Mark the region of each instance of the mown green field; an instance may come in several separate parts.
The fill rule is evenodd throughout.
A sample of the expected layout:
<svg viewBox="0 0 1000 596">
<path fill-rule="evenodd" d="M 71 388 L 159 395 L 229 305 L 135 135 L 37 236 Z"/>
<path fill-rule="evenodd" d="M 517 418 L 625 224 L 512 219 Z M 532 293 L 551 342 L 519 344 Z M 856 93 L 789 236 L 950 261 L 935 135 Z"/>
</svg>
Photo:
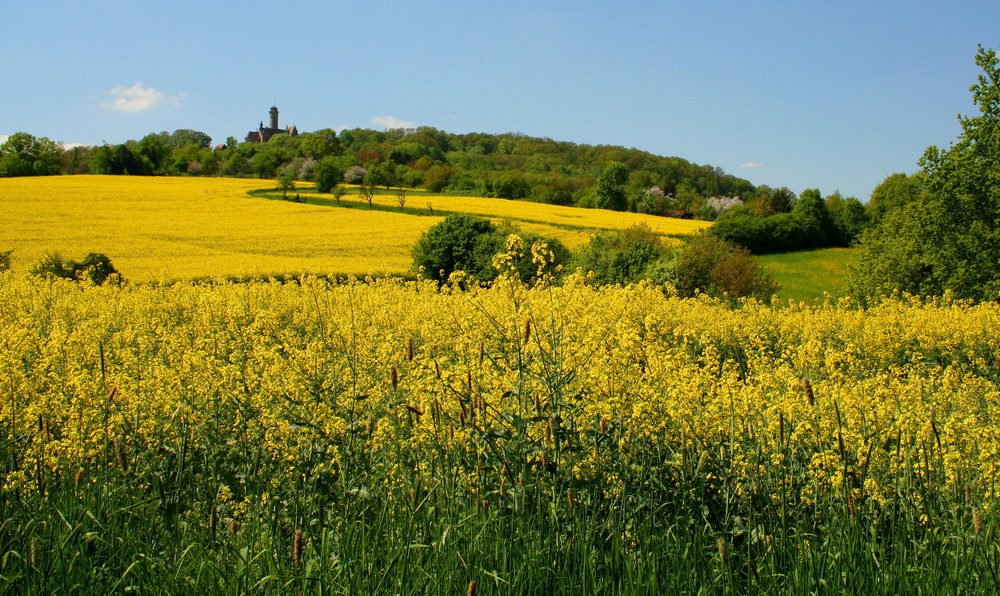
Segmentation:
<svg viewBox="0 0 1000 596">
<path fill-rule="evenodd" d="M 828 248 L 800 252 L 763 255 L 758 258 L 772 273 L 781 286 L 778 296 L 784 300 L 806 301 L 823 300 L 827 294 L 837 297 L 843 293 L 847 276 L 856 259 L 856 250 L 841 248 Z"/>
</svg>

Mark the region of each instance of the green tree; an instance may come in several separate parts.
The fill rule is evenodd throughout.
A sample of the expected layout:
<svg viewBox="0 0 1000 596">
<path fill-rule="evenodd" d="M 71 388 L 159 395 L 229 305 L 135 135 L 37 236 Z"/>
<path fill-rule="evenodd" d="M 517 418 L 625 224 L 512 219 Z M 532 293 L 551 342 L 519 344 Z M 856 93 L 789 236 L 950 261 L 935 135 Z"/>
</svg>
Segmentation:
<svg viewBox="0 0 1000 596">
<path fill-rule="evenodd" d="M 56 143 L 45 137 L 37 138 L 28 133 L 19 132 L 10 136 L 0 147 L 0 177 L 53 175 L 59 174 L 62 163 L 62 148 Z"/>
<path fill-rule="evenodd" d="M 297 168 L 288 166 L 285 166 L 277 177 L 276 181 L 279 187 L 283 192 L 283 198 L 287 198 L 287 191 L 296 189 L 295 188 L 297 173 Z"/>
<path fill-rule="evenodd" d="M 598 178 L 595 190 L 597 208 L 624 211 L 628 206 L 624 185 L 628 181 L 629 169 L 625 164 L 617 161 L 608 164 Z"/>
<path fill-rule="evenodd" d="M 909 176 L 903 173 L 896 173 L 889 176 L 874 189 L 870 197 L 868 206 L 869 216 L 876 223 L 881 220 L 888 211 L 901 207 L 909 203 L 920 200 L 924 192 L 923 174 L 919 172 Z"/>
<path fill-rule="evenodd" d="M 529 185 L 524 178 L 519 172 L 513 172 L 503 176 L 493 183 L 493 192 L 498 198 L 511 199 L 523 199 L 530 195 L 531 189 Z"/>
<path fill-rule="evenodd" d="M 774 189 L 757 197 L 754 203 L 758 216 L 765 217 L 776 214 L 789 212 L 795 196 L 789 189 L 783 187 L 779 189 Z"/>
<path fill-rule="evenodd" d="M 305 134 L 300 136 L 299 150 L 304 157 L 311 157 L 319 161 L 328 156 L 338 155 L 342 152 L 342 148 L 336 134 L 332 129 L 327 128 L 310 133 Z"/>
<path fill-rule="evenodd" d="M 971 89 L 979 115 L 959 117 L 962 131 L 957 141 L 946 150 L 930 146 L 919 161 L 923 172 L 923 192 L 919 199 L 887 212 L 878 225 L 863 234 L 858 264 L 849 286 L 855 294 L 879 294 L 896 291 L 924 294 L 939 294 L 949 291 L 958 298 L 1000 300 L 1000 63 L 994 50 L 980 48 L 974 61 L 983 71 Z"/>
<path fill-rule="evenodd" d="M 201 148 L 210 148 L 212 138 L 207 134 L 203 132 L 190 129 L 178 129 L 169 135 L 169 141 L 172 146 L 178 148 L 182 148 L 190 145 L 194 145 Z"/>
<path fill-rule="evenodd" d="M 313 171 L 313 180 L 316 185 L 317 191 L 321 193 L 331 192 L 343 179 L 344 172 L 340 168 L 336 159 L 330 155 L 319 160 L 315 165 Z"/>
<path fill-rule="evenodd" d="M 801 193 L 799 199 L 792 205 L 792 213 L 808 218 L 816 222 L 815 235 L 807 240 L 803 248 L 830 246 L 835 236 L 836 232 L 825 202 L 818 189 L 806 189 Z"/>
<path fill-rule="evenodd" d="M 459 170 L 450 166 L 433 166 L 427 170 L 424 180 L 424 186 L 429 192 L 438 193 L 448 187 L 451 177 Z"/>
<path fill-rule="evenodd" d="M 122 277 L 109 258 L 101 253 L 88 253 L 82 262 L 64 259 L 59 252 L 52 252 L 43 256 L 29 271 L 33 275 L 50 278 L 60 278 L 78 281 L 89 281 L 100 286 L 111 279 L 121 284 Z"/>
<path fill-rule="evenodd" d="M 868 212 L 858 199 L 852 197 L 844 198 L 838 191 L 824 199 L 833 224 L 834 231 L 833 244 L 845 247 L 853 246 L 861 233 L 869 223 L 869 217 Z"/>
<path fill-rule="evenodd" d="M 396 166 L 393 162 L 387 161 L 381 161 L 370 167 L 366 179 L 367 183 L 376 186 L 384 186 L 387 190 L 397 182 L 398 176 Z"/>
</svg>

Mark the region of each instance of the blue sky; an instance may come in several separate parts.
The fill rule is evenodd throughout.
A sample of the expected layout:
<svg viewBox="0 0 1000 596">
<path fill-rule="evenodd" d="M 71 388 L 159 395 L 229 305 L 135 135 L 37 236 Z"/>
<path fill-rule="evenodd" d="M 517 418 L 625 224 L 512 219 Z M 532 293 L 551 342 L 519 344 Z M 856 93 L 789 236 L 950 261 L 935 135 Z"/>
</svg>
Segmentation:
<svg viewBox="0 0 1000 596">
<path fill-rule="evenodd" d="M 449 132 L 516 132 L 578 143 L 620 145 L 715 166 L 757 184 L 843 193 L 866 201 L 872 189 L 890 173 L 916 171 L 918 159 L 928 145 L 948 146 L 960 132 L 956 116 L 975 112 L 968 89 L 980 72 L 973 62 L 978 45 L 1000 49 L 1000 4 L 997 0 L 731 1 L 459 1 L 275 2 L 39 0 L 7 3 L 0 61 L 0 138 L 21 130 L 66 143 L 117 143 L 153 132 L 190 128 L 206 132 L 218 142 L 254 129 L 274 103 L 281 109 L 281 125 L 294 124 L 303 132 L 329 127 L 433 126 Z"/>
</svg>

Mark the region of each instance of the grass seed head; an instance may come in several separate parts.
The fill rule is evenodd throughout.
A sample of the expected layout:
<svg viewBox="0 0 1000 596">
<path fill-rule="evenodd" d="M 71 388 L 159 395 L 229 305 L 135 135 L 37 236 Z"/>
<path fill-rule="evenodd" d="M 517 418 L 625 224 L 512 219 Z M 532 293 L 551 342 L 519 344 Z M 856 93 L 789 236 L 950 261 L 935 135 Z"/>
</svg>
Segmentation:
<svg viewBox="0 0 1000 596">
<path fill-rule="evenodd" d="M 724 538 L 719 537 L 716 544 L 717 548 L 718 554 L 722 563 L 727 563 L 729 558 L 729 553 L 728 546 Z"/>
<path fill-rule="evenodd" d="M 302 561 L 303 545 L 303 534 L 301 530 L 295 530 L 293 535 L 292 550 L 292 560 L 294 567 L 299 567 Z"/>
<path fill-rule="evenodd" d="M 37 568 L 40 562 L 40 540 L 36 537 L 32 537 L 29 542 L 29 562 L 32 567 Z"/>
<path fill-rule="evenodd" d="M 804 393 L 810 406 L 815 406 L 815 399 L 813 390 L 811 382 L 808 378 L 802 378 L 802 385 Z"/>
</svg>

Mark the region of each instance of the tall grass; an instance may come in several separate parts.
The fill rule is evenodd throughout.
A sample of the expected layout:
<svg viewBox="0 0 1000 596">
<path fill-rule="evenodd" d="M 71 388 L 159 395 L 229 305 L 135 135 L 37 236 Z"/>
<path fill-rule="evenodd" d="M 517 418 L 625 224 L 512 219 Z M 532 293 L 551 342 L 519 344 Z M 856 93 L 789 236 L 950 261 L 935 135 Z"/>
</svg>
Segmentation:
<svg viewBox="0 0 1000 596">
<path fill-rule="evenodd" d="M 0 438 L 3 487 L 0 497 L 0 590 L 9 593 L 153 592 L 168 593 L 463 594 L 474 581 L 477 594 L 613 593 L 996 593 L 998 556 L 994 510 L 997 396 L 997 307 L 898 300 L 866 312 L 838 306 L 780 309 L 751 302 L 736 310 L 709 300 L 679 300 L 648 286 L 595 289 L 573 279 L 563 287 L 526 287 L 506 278 L 489 290 L 397 282 L 138 287 L 88 287 L 0 275 Z"/>
</svg>

